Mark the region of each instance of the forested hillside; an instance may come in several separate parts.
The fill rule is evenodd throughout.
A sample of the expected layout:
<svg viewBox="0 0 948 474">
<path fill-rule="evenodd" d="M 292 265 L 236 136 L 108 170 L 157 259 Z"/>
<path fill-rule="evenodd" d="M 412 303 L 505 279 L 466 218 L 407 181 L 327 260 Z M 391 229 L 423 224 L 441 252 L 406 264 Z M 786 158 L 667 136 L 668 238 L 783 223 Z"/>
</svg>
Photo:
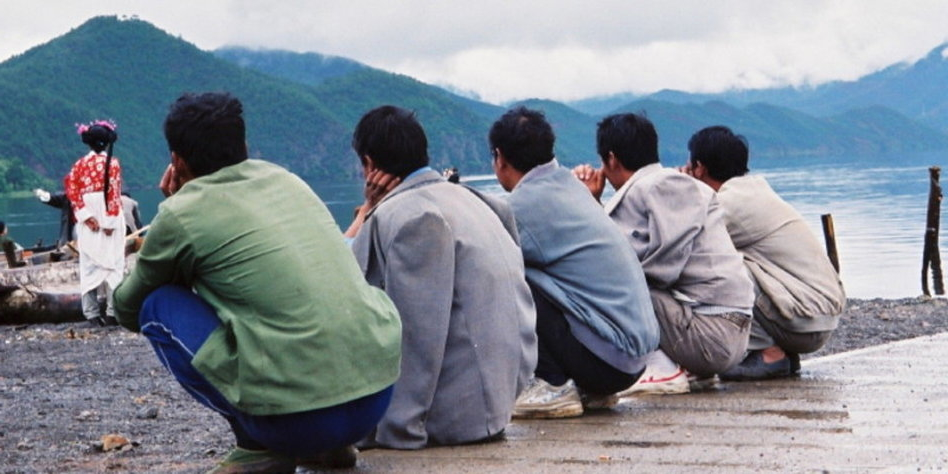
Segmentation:
<svg viewBox="0 0 948 474">
<path fill-rule="evenodd" d="M 36 185 L 57 186 L 74 161 L 87 151 L 74 130 L 76 124 L 102 118 L 117 121 L 119 137 L 114 153 L 121 159 L 129 187 L 154 186 L 169 159 L 161 128 L 168 107 L 183 91 L 230 91 L 244 101 L 250 155 L 273 160 L 310 180 L 353 179 L 359 174 L 358 162 L 350 149 L 351 131 L 359 117 L 370 108 L 389 103 L 414 110 L 428 133 L 433 167 L 458 166 L 464 174 L 491 171 L 486 135 L 491 123 L 508 108 L 467 99 L 405 76 L 377 70 L 351 60 L 315 54 L 230 48 L 206 52 L 141 20 L 98 16 L 60 37 L 0 63 L 0 193 L 28 189 Z M 839 153 L 866 153 L 948 148 L 948 137 L 941 131 L 928 128 L 890 108 L 862 105 L 817 117 L 785 107 L 759 103 L 732 105 L 720 101 L 689 103 L 687 94 L 669 92 L 655 96 L 669 99 L 630 102 L 611 111 L 646 112 L 657 125 L 664 157 L 674 162 L 682 160 L 688 136 L 702 126 L 726 124 L 748 137 L 755 156 L 829 155 Z M 595 160 L 595 126 L 605 113 L 584 113 L 559 102 L 534 99 L 521 103 L 545 111 L 558 135 L 557 155 L 565 165 Z M 874 83 L 893 85 L 885 78 L 902 77 L 901 83 L 930 92 L 944 86 L 924 83 L 925 73 L 913 74 L 910 82 L 893 69 L 877 77 Z M 932 54 L 925 67 L 940 71 L 942 57 Z M 607 100 L 592 100 L 585 105 L 605 111 Z"/>
</svg>

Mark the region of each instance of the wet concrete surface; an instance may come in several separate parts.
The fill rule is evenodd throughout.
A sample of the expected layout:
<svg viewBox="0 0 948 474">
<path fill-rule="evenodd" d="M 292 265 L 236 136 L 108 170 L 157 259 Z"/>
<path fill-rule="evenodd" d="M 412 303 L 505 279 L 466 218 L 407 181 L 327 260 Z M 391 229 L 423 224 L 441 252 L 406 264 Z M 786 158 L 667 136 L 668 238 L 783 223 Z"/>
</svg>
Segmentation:
<svg viewBox="0 0 948 474">
<path fill-rule="evenodd" d="M 948 374 L 942 361 L 948 360 L 948 332 L 804 361 L 800 377 L 760 382 L 726 382 L 713 389 L 681 395 L 651 396 L 624 399 L 616 409 L 564 420 L 516 420 L 508 427 L 506 440 L 489 444 L 410 451 L 374 450 L 361 453 L 357 471 L 374 472 L 710 472 L 907 472 L 948 470 Z"/>
</svg>

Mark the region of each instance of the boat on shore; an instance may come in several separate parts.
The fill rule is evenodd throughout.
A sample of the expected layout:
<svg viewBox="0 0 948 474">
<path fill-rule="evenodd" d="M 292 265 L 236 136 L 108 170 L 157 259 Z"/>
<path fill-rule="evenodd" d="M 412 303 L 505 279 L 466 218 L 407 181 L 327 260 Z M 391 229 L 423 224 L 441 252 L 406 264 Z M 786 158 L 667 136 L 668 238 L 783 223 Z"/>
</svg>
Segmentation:
<svg viewBox="0 0 948 474">
<path fill-rule="evenodd" d="M 0 324 L 18 324 L 77 322 L 84 320 L 81 309 L 81 296 L 79 290 L 79 274 L 78 259 L 72 258 L 67 260 L 0 269 Z"/>
<path fill-rule="evenodd" d="M 0 262 L 0 324 L 26 324 L 80 322 L 85 319 L 82 313 L 79 274 L 78 253 L 70 243 L 62 248 L 28 254 L 11 266 L 6 262 Z M 137 251 L 141 246 L 143 238 L 141 236 L 148 226 L 126 237 L 126 273 L 132 268 L 137 260 Z"/>
</svg>

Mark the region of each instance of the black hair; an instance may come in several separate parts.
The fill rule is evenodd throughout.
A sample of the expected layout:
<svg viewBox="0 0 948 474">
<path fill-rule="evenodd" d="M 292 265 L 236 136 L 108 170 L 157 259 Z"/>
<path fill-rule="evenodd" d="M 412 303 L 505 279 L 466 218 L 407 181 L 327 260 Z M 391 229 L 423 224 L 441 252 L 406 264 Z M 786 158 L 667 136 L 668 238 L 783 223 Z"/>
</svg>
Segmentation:
<svg viewBox="0 0 948 474">
<path fill-rule="evenodd" d="M 211 174 L 222 168 L 247 160 L 245 125 L 242 114 L 243 110 L 242 104 L 237 98 L 226 92 L 207 92 L 199 94 L 185 93 L 170 106 L 170 110 L 164 122 L 164 134 L 170 150 L 174 152 L 186 162 L 195 177 Z"/>
<path fill-rule="evenodd" d="M 613 153 L 623 167 L 633 172 L 647 165 L 659 162 L 658 145 L 658 136 L 653 124 L 642 114 L 625 113 L 607 116 L 597 126 L 597 152 L 603 161 L 607 158 L 609 151 Z"/>
<path fill-rule="evenodd" d="M 692 166 L 698 162 L 704 165 L 711 177 L 722 182 L 736 176 L 742 176 L 748 172 L 748 147 L 746 139 L 742 136 L 734 134 L 727 126 L 711 126 L 698 131 L 689 139 L 688 146 Z"/>
<path fill-rule="evenodd" d="M 0 234 L 2 234 L 6 229 L 6 225 L 4 221 L 0 221 Z"/>
<path fill-rule="evenodd" d="M 384 105 L 367 112 L 359 121 L 353 133 L 351 146 L 363 163 L 366 156 L 371 157 L 376 167 L 401 179 L 416 170 L 429 164 L 428 143 L 424 130 L 413 112 L 391 105 Z"/>
<path fill-rule="evenodd" d="M 80 134 L 82 142 L 90 147 L 95 153 L 100 153 L 115 142 L 118 138 L 117 133 L 111 128 L 107 126 L 99 124 L 93 124 Z"/>
<path fill-rule="evenodd" d="M 554 148 L 555 136 L 551 126 L 542 112 L 520 106 L 510 110 L 500 117 L 492 126 L 489 133 L 489 141 L 491 150 L 499 149 L 508 163 L 521 172 L 525 173 L 537 166 L 549 162 L 554 159 Z"/>
</svg>

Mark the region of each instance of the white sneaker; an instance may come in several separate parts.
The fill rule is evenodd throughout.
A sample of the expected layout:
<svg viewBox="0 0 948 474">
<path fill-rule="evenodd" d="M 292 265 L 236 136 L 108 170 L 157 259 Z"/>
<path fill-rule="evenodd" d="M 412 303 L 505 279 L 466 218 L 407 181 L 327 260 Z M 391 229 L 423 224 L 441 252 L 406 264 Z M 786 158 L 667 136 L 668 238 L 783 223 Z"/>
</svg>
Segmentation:
<svg viewBox="0 0 948 474">
<path fill-rule="evenodd" d="M 513 418 L 526 419 L 544 419 L 577 417 L 583 415 L 583 406 L 579 392 L 573 381 L 569 380 L 561 386 L 553 386 L 541 379 L 535 377 L 517 399 L 514 407 Z"/>
<path fill-rule="evenodd" d="M 678 365 L 672 372 L 660 373 L 652 370 L 651 366 L 648 366 L 643 374 L 636 383 L 627 389 L 618 393 L 619 397 L 626 397 L 638 395 L 663 394 L 677 394 L 690 392 L 688 373 Z"/>
</svg>

